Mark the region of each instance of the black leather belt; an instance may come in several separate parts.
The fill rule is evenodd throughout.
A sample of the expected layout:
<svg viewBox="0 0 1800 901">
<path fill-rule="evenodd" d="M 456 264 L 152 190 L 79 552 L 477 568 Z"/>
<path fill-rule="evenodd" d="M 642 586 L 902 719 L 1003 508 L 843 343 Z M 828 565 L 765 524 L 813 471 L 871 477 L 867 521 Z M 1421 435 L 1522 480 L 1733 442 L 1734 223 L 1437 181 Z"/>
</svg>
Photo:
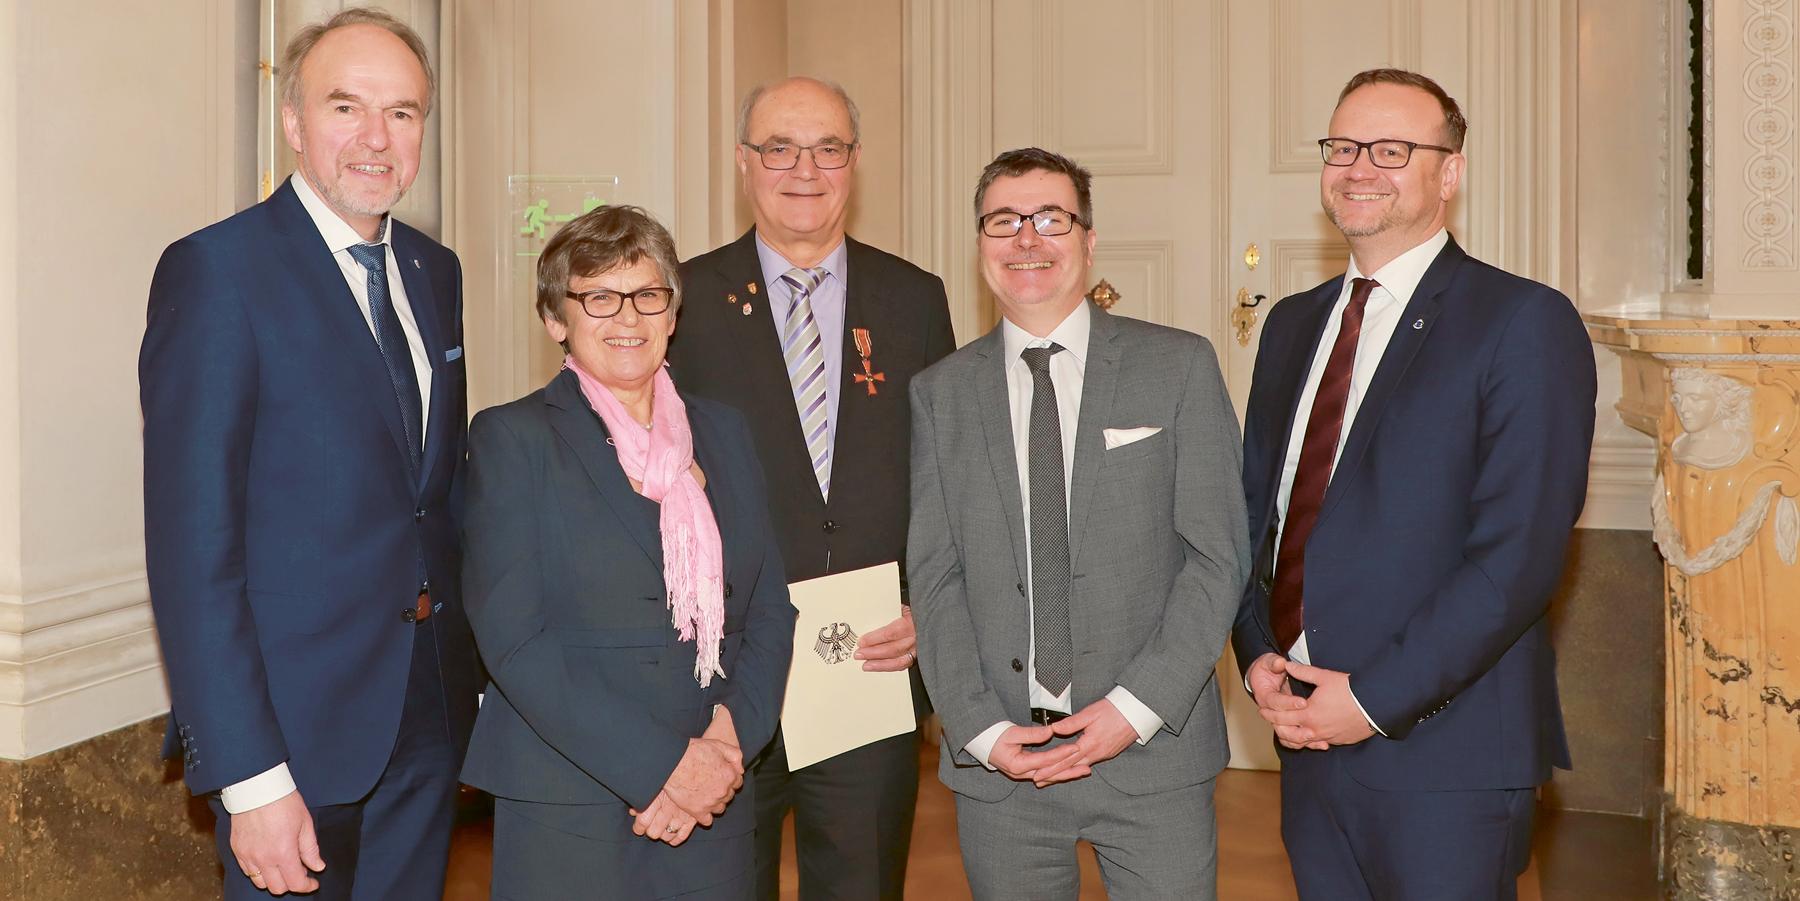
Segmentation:
<svg viewBox="0 0 1800 901">
<path fill-rule="evenodd" d="M 1068 718 L 1070 714 L 1057 711 L 1033 707 L 1031 711 L 1031 718 L 1033 723 L 1039 725 L 1050 725 Z"/>
</svg>

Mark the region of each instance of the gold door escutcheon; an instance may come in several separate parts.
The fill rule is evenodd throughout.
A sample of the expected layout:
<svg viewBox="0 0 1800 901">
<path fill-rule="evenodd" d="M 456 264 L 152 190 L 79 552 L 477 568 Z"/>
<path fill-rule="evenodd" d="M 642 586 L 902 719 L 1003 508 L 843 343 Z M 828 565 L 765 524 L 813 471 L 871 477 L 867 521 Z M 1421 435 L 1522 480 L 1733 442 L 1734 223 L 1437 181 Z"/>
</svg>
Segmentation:
<svg viewBox="0 0 1800 901">
<path fill-rule="evenodd" d="M 1244 256 L 1244 260 L 1248 269 L 1254 271 L 1260 261 L 1260 254 L 1255 244 L 1251 242 L 1248 246 Z"/>
<path fill-rule="evenodd" d="M 1252 295 L 1248 288 L 1241 288 L 1231 315 L 1231 322 L 1234 328 L 1236 338 L 1241 347 L 1248 347 L 1252 331 L 1257 319 L 1256 308 L 1266 296 L 1260 294 Z"/>
</svg>

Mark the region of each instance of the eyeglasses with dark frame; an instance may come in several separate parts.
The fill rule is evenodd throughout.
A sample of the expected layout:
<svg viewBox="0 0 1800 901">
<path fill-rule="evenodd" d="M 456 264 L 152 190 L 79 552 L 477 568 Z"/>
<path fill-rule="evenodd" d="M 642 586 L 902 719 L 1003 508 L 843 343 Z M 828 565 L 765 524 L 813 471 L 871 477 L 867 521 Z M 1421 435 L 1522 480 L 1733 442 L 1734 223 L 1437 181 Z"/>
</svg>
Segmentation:
<svg viewBox="0 0 1800 901">
<path fill-rule="evenodd" d="M 1018 234 L 1028 220 L 1039 237 L 1053 237 L 1068 234 L 1075 225 L 1088 226 L 1077 214 L 1052 206 L 1030 214 L 1025 214 L 1010 210 L 999 210 L 987 214 L 978 219 L 983 235 L 996 238 L 1009 238 Z"/>
<path fill-rule="evenodd" d="M 858 145 L 834 141 L 827 141 L 812 145 L 797 145 L 786 143 L 771 142 L 760 145 L 743 142 L 743 145 L 759 153 L 764 168 L 778 171 L 791 170 L 798 164 L 802 151 L 811 151 L 815 168 L 826 170 L 841 169 L 848 165 L 852 152 Z"/>
<path fill-rule="evenodd" d="M 1446 147 L 1392 139 L 1362 142 L 1346 138 L 1327 138 L 1319 140 L 1324 163 L 1329 166 L 1346 167 L 1353 165 L 1362 151 L 1367 150 L 1371 164 L 1378 168 L 1397 169 L 1407 167 L 1414 149 L 1434 150 L 1454 155 L 1457 151 Z"/>
<path fill-rule="evenodd" d="M 658 315 L 667 311 L 672 303 L 674 289 L 665 286 L 646 287 L 628 294 L 603 289 L 579 293 L 565 291 L 567 297 L 578 302 L 588 316 L 598 319 L 612 318 L 622 312 L 626 297 L 630 298 L 634 309 L 642 316 Z"/>
</svg>

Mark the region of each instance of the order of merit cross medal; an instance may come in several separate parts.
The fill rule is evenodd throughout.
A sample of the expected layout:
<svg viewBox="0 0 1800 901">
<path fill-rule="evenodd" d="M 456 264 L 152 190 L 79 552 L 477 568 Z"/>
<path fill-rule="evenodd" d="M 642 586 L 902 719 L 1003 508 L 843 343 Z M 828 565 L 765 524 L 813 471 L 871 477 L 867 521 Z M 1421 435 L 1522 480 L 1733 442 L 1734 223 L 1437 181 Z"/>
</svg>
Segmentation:
<svg viewBox="0 0 1800 901">
<path fill-rule="evenodd" d="M 884 373 L 873 372 L 871 359 L 872 345 L 869 330 L 861 328 L 852 329 L 856 346 L 860 354 L 864 373 L 854 373 L 854 380 L 858 383 L 867 383 L 868 393 L 872 396 L 878 394 L 875 382 L 879 381 L 885 382 Z"/>
</svg>

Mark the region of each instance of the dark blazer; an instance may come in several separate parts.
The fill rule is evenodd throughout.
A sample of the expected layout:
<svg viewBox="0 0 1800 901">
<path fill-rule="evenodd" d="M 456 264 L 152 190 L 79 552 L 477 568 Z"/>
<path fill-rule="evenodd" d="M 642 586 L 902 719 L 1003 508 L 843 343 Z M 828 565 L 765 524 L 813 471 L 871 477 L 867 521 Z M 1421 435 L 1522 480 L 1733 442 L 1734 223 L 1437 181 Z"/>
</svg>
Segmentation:
<svg viewBox="0 0 1800 901">
<path fill-rule="evenodd" d="M 1094 767 L 1094 774 L 1125 794 L 1146 796 L 1211 780 L 1228 763 L 1229 751 L 1215 667 L 1231 627 L 1249 555 L 1241 503 L 1236 419 L 1211 344 L 1188 332 L 1109 314 L 1095 307 L 1092 317 L 1070 486 L 1069 545 L 1072 567 L 1073 709 L 1080 710 L 1121 685 L 1164 720 L 1161 734 Z M 1030 615 L 1024 592 L 1029 555 L 1009 401 L 1002 330 L 997 327 L 921 375 L 912 385 L 914 505 L 908 563 L 919 635 L 920 663 L 944 726 L 939 778 L 957 793 L 983 801 L 1000 802 L 1024 784 L 983 768 L 964 746 L 997 722 L 1030 723 Z M 1160 428 L 1160 432 L 1108 451 L 1105 429 Z"/>
<path fill-rule="evenodd" d="M 459 263 L 453 253 L 397 220 L 392 227 L 393 252 L 433 370 L 421 473 L 411 476 L 398 404 L 373 335 L 316 226 L 286 183 L 269 200 L 169 246 L 155 271 L 139 368 L 144 426 L 146 547 L 150 592 L 171 691 L 170 746 L 185 749 L 187 785 L 196 793 L 213 791 L 287 762 L 309 806 L 354 802 L 369 792 L 388 762 L 400 722 L 416 628 L 401 612 L 417 603 L 417 561 L 424 560 L 434 604 L 453 743 L 460 753 L 475 715 L 476 660 L 460 597 L 459 523 L 466 412 Z"/>
<path fill-rule="evenodd" d="M 1552 766 L 1569 768 L 1546 616 L 1547 602 L 1558 581 L 1568 540 L 1584 503 L 1597 386 L 1592 350 L 1576 310 L 1565 295 L 1472 259 L 1452 239 L 1433 262 L 1405 309 L 1352 424 L 1305 553 L 1306 635 L 1313 664 L 1348 673 L 1358 701 L 1386 735 L 1334 750 L 1360 782 L 1375 789 L 1424 791 L 1523 788 L 1547 781 Z M 1275 552 L 1276 496 L 1300 392 L 1325 323 L 1342 287 L 1341 277 L 1276 304 L 1264 326 L 1247 410 L 1243 475 L 1252 540 L 1258 549 L 1233 636 L 1240 668 L 1275 649 L 1269 607 Z"/>
<path fill-rule="evenodd" d="M 942 280 L 898 258 L 848 238 L 843 367 L 829 504 L 820 493 L 810 463 L 779 344 L 752 230 L 735 242 L 684 262 L 680 268 L 684 299 L 668 358 L 676 384 L 684 390 L 730 404 L 745 413 L 770 485 L 770 507 L 790 582 L 904 559 L 907 532 L 910 414 L 906 388 L 912 376 L 956 349 Z M 867 328 L 872 342 L 871 370 L 884 376 L 880 382 L 856 382 L 863 369 L 853 330 Z"/>
<path fill-rule="evenodd" d="M 661 539 L 651 506 L 631 489 L 603 422 L 582 395 L 575 373 L 563 371 L 542 390 L 475 416 L 470 432 L 469 528 L 465 574 L 468 610 L 491 678 L 464 767 L 463 781 L 508 799 L 611 808 L 594 822 L 590 837 L 636 841 L 626 807 L 647 808 L 686 752 L 689 740 L 705 732 L 714 703 L 727 705 L 746 753 L 769 742 L 776 727 L 791 659 L 795 618 L 766 510 L 762 477 L 743 417 L 726 406 L 684 394 L 697 458 L 723 542 L 726 618 L 721 660 L 726 676 L 702 690 L 694 678 L 695 643 L 678 639 L 666 602 Z M 747 784 L 710 829 L 695 833 L 700 840 L 743 835 L 754 827 L 753 785 Z"/>
</svg>

